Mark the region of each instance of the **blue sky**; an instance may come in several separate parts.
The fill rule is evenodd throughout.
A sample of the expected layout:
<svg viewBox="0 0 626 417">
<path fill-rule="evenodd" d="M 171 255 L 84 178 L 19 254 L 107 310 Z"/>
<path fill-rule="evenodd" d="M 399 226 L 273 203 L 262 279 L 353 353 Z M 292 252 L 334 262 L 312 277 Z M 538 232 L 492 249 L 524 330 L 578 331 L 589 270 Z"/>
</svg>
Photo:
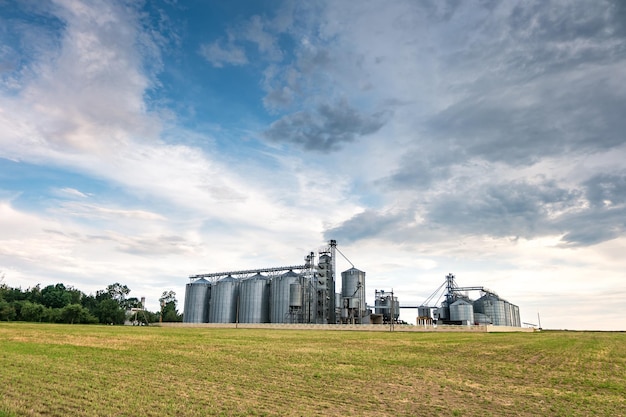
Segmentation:
<svg viewBox="0 0 626 417">
<path fill-rule="evenodd" d="M 306 254 L 333 238 L 358 269 L 366 271 L 367 298 L 372 302 L 374 289 L 395 289 L 402 304 L 422 303 L 452 271 L 460 286 L 486 286 L 520 307 L 522 321 L 535 323 L 539 312 L 544 328 L 625 330 L 626 164 L 626 8 L 621 1 L 391 1 L 237 1 L 166 1 L 134 2 L 61 0 L 48 2 L 0 0 L 0 267 L 7 285 L 24 287 L 62 282 L 90 293 L 117 281 L 129 286 L 136 297 L 147 296 L 149 309 L 156 310 L 161 292 L 174 289 L 181 307 L 189 274 L 299 264 Z M 414 311 L 404 311 L 403 318 L 413 321 Z"/>
</svg>

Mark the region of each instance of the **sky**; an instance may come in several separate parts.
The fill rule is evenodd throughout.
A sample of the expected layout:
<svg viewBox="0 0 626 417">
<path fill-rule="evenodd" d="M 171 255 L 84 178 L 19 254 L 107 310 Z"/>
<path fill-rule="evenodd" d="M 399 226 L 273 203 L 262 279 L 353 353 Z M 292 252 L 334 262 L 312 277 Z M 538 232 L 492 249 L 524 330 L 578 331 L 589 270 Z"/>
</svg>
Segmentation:
<svg viewBox="0 0 626 417">
<path fill-rule="evenodd" d="M 156 312 L 161 292 L 175 290 L 181 311 L 189 275 L 302 264 L 305 256 L 333 239 L 353 265 L 366 272 L 367 301 L 373 303 L 375 289 L 394 290 L 402 305 L 421 305 L 453 273 L 459 286 L 485 286 L 520 308 L 521 321 L 554 329 L 626 331 L 626 3 L 619 0 L 463 1 L 223 1 L 0 0 L 0 271 L 7 286 L 26 288 L 62 282 L 89 294 L 117 281 L 130 287 L 132 297 L 147 297 L 147 308 Z M 403 309 L 401 318 L 414 322 L 417 311 Z M 350 267 L 346 260 L 337 259 L 339 272 Z"/>
</svg>

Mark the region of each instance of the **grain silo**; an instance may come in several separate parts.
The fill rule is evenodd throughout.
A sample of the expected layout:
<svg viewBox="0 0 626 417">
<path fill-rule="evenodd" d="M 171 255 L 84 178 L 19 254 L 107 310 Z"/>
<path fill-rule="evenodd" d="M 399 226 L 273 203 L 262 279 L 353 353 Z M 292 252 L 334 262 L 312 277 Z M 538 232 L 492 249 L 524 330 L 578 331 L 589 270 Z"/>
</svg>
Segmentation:
<svg viewBox="0 0 626 417">
<path fill-rule="evenodd" d="M 451 304 L 449 308 L 450 314 L 450 320 L 453 322 L 459 322 L 463 325 L 469 325 L 474 324 L 474 312 L 473 305 L 469 302 L 465 300 L 460 298 Z"/>
<path fill-rule="evenodd" d="M 506 320 L 505 303 L 504 301 L 494 294 L 486 294 L 473 303 L 474 311 L 479 313 L 483 313 L 490 318 L 493 325 L 500 326 L 506 326 L 507 324 Z"/>
<path fill-rule="evenodd" d="M 231 276 L 229 275 L 218 281 L 212 286 L 209 313 L 209 319 L 210 323 L 235 323 L 237 316 L 237 308 L 239 281 Z"/>
<path fill-rule="evenodd" d="M 209 303 L 211 291 L 211 282 L 201 278 L 186 285 L 185 300 L 183 314 L 183 322 L 188 323 L 209 323 Z"/>
<path fill-rule="evenodd" d="M 284 274 L 274 277 L 270 282 L 270 304 L 269 311 L 271 323 L 289 323 L 295 320 L 290 316 L 290 300 L 290 294 L 291 284 L 300 283 L 302 279 L 300 275 L 290 270 Z"/>
<path fill-rule="evenodd" d="M 265 323 L 269 322 L 269 281 L 267 277 L 259 273 L 242 281 L 239 288 L 239 309 L 238 322 L 243 323 Z"/>
<path fill-rule="evenodd" d="M 361 318 L 365 316 L 366 310 L 365 283 L 365 272 L 353 267 L 341 273 L 342 279 L 341 302 L 341 313 L 342 321 L 346 322 L 357 323 L 361 323 Z"/>
</svg>

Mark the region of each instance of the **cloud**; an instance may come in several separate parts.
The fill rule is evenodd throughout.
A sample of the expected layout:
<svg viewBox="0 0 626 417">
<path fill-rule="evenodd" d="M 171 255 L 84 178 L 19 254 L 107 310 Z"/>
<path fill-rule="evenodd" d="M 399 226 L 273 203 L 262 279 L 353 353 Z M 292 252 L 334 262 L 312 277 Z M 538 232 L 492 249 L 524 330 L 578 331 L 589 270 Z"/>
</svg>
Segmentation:
<svg viewBox="0 0 626 417">
<path fill-rule="evenodd" d="M 199 52 L 201 56 L 202 56 L 215 67 L 220 68 L 226 65 L 245 65 L 249 63 L 244 49 L 240 47 L 237 47 L 231 44 L 227 44 L 226 47 L 221 46 L 219 41 L 215 41 L 211 43 L 201 45 Z"/>
<path fill-rule="evenodd" d="M 154 221 L 161 221 L 166 220 L 165 217 L 159 214 L 144 210 L 118 209 L 98 206 L 94 204 L 89 204 L 74 202 L 61 203 L 60 210 L 69 215 L 74 216 L 93 219 L 107 219 L 113 221 L 121 222 L 124 219 L 131 219 L 135 221 L 139 220 Z"/>
<path fill-rule="evenodd" d="M 3 154 L 9 157 L 13 154 L 29 154 L 53 152 L 103 152 L 134 139 L 154 137 L 160 125 L 157 119 L 147 114 L 143 94 L 153 81 L 146 68 L 152 66 L 135 49 L 139 43 L 144 51 L 155 49 L 148 38 L 141 34 L 138 10 L 115 3 L 105 2 L 85 4 L 77 2 L 60 2 L 49 10 L 61 24 L 48 26 L 46 30 L 36 30 L 31 35 L 21 34 L 26 49 L 46 45 L 51 47 L 26 61 L 28 67 L 13 75 L 19 78 L 20 87 L 16 94 L 0 96 L 0 108 L 11 109 L 11 115 L 0 113 L 4 128 L 0 135 L 0 141 L 6 143 Z M 51 28 L 54 44 L 47 40 Z M 153 62 L 159 60 L 152 54 L 147 56 Z"/>
<path fill-rule="evenodd" d="M 250 63 L 245 47 L 246 43 L 255 45 L 259 61 L 276 61 L 282 59 L 282 53 L 278 45 L 275 28 L 283 28 L 284 24 L 288 24 L 289 19 L 281 24 L 277 24 L 280 20 L 271 22 L 256 15 L 240 24 L 229 28 L 226 37 L 222 37 L 212 42 L 202 44 L 198 53 L 202 56 L 216 68 L 221 68 L 227 65 L 233 65 L 237 66 L 246 65 Z"/>
<path fill-rule="evenodd" d="M 344 243 L 350 243 L 371 238 L 383 238 L 392 240 L 398 244 L 401 240 L 395 232 L 399 229 L 408 226 L 412 221 L 411 214 L 405 211 L 395 212 L 379 212 L 371 210 L 367 210 L 353 216 L 349 219 L 334 227 L 327 229 L 324 234 L 326 240 L 336 239 Z"/>
<path fill-rule="evenodd" d="M 66 187 L 59 189 L 55 190 L 57 194 L 68 197 L 72 198 L 76 198 L 83 199 L 90 197 L 86 194 L 80 191 L 73 188 L 67 187 Z"/>
<path fill-rule="evenodd" d="M 303 111 L 288 115 L 271 124 L 269 128 L 264 133 L 264 137 L 273 142 L 293 144 L 306 150 L 325 152 L 329 152 L 340 149 L 342 145 L 352 142 L 362 136 L 377 132 L 385 123 L 385 112 L 378 112 L 366 115 L 349 105 L 345 99 L 337 102 L 321 104 L 315 112 Z"/>
</svg>

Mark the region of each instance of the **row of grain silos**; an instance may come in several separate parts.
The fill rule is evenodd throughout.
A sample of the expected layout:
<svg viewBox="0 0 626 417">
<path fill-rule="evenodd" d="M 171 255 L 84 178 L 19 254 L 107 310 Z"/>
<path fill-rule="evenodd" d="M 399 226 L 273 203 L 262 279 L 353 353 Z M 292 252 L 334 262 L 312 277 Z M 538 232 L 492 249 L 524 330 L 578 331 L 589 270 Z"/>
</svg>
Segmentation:
<svg viewBox="0 0 626 417">
<path fill-rule="evenodd" d="M 211 282 L 201 278 L 186 285 L 186 291 L 183 322 L 190 323 L 289 323 L 298 322 L 302 320 L 305 293 L 304 276 L 291 271 L 271 278 L 259 273 L 248 278 L 240 279 L 228 275 L 215 282 Z"/>
</svg>

